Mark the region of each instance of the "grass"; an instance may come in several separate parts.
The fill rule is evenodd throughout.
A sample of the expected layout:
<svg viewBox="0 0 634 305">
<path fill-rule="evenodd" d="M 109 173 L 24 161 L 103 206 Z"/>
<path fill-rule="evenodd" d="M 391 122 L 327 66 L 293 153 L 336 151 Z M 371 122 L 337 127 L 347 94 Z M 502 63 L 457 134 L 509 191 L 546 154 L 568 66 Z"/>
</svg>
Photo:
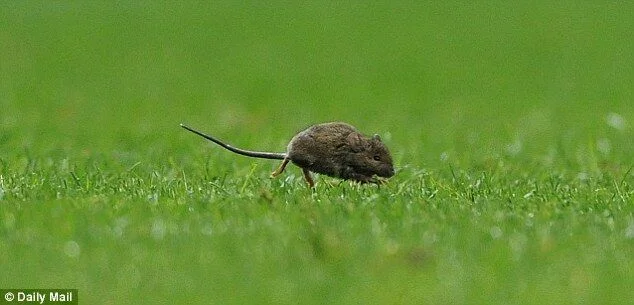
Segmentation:
<svg viewBox="0 0 634 305">
<path fill-rule="evenodd" d="M 545 3 L 541 5 L 496 3 L 362 4 L 317 3 L 301 5 L 120 3 L 116 5 L 84 3 L 44 3 L 23 1 L 3 4 L 0 16 L 0 218 L 0 288 L 78 288 L 81 304 L 350 304 L 624 304 L 632 302 L 634 234 L 632 108 L 634 72 L 632 11 L 627 4 Z M 385 186 L 355 185 L 319 175 L 315 191 L 306 188 L 301 172 L 292 166 L 278 179 L 268 179 L 277 162 L 235 156 L 180 129 L 181 121 L 244 148 L 281 152 L 292 135 L 313 122 L 346 120 L 368 134 L 379 133 L 394 155 L 398 174 Z"/>
</svg>

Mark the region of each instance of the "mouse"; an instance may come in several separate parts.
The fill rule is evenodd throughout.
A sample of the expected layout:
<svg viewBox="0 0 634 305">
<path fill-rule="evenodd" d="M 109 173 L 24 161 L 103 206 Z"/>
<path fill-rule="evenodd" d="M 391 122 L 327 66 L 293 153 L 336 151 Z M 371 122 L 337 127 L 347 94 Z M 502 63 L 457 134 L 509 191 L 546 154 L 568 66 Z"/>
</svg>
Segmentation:
<svg viewBox="0 0 634 305">
<path fill-rule="evenodd" d="M 310 173 L 317 173 L 344 180 L 349 180 L 364 183 L 382 184 L 395 174 L 391 155 L 387 147 L 382 141 L 380 136 L 376 134 L 370 137 L 362 135 L 353 125 L 342 122 L 330 122 L 313 125 L 296 134 L 290 141 L 285 152 L 281 153 L 244 150 L 230 145 L 212 136 L 208 135 L 182 124 L 179 125 L 185 129 L 213 142 L 230 151 L 244 156 L 258 158 L 282 160 L 278 168 L 270 176 L 276 177 L 283 173 L 289 161 L 301 168 L 305 179 L 310 188 L 315 188 L 315 183 Z"/>
</svg>

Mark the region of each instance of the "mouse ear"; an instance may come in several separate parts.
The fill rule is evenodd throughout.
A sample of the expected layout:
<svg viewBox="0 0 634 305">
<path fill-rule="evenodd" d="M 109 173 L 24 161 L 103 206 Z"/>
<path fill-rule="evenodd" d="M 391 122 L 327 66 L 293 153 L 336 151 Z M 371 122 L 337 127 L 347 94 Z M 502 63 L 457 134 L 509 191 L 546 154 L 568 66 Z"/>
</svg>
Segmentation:
<svg viewBox="0 0 634 305">
<path fill-rule="evenodd" d="M 380 142 L 381 142 L 381 139 L 379 135 L 378 134 L 374 134 L 372 138 L 372 139 L 377 141 Z"/>
<path fill-rule="evenodd" d="M 363 144 L 363 140 L 361 135 L 357 133 L 350 133 L 347 137 L 347 141 L 351 150 L 354 152 L 360 152 L 364 150 Z"/>
</svg>

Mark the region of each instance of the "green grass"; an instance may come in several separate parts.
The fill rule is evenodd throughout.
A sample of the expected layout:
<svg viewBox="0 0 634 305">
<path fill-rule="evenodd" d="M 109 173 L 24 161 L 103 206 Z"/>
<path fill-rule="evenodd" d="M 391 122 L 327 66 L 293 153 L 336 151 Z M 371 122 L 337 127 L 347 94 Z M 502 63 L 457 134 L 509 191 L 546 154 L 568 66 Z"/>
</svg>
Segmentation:
<svg viewBox="0 0 634 305">
<path fill-rule="evenodd" d="M 106 4 L 18 1 L 1 4 L 0 20 L 0 288 L 78 288 L 82 304 L 626 304 L 634 301 L 634 131 L 634 86 L 634 12 L 630 5 L 574 2 L 532 4 L 439 2 L 435 4 L 341 4 L 324 2 L 299 5 L 216 3 L 128 3 Z M 301 172 L 293 166 L 277 179 L 267 177 L 278 163 L 236 156 L 179 128 L 181 121 L 244 148 L 281 152 L 292 135 L 312 123 L 346 120 L 368 134 L 379 133 L 393 153 L 398 174 L 385 186 L 357 185 L 319 175 L 315 191 L 306 188 Z"/>
</svg>

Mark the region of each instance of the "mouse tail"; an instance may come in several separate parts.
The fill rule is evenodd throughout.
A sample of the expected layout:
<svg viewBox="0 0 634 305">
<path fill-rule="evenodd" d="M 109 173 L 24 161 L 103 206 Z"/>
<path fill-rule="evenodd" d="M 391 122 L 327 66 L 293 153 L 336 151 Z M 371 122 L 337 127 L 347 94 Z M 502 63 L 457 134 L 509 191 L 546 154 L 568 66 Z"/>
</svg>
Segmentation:
<svg viewBox="0 0 634 305">
<path fill-rule="evenodd" d="M 251 151 L 238 148 L 234 147 L 223 142 L 211 136 L 205 134 L 189 127 L 183 124 L 180 124 L 181 127 L 213 142 L 234 153 L 250 157 L 269 159 L 282 160 L 286 158 L 286 153 L 279 153 L 265 152 Z"/>
</svg>

